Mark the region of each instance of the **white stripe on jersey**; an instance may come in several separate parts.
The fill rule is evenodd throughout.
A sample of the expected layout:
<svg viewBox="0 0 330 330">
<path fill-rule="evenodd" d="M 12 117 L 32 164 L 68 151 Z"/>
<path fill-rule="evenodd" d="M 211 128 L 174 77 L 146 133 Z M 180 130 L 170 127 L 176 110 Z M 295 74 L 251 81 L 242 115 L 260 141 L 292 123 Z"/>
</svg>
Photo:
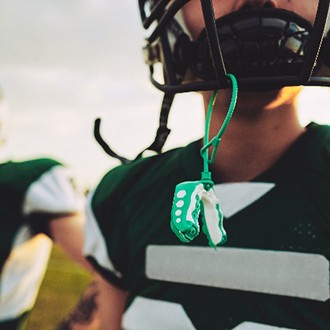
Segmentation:
<svg viewBox="0 0 330 330">
<path fill-rule="evenodd" d="M 259 250 L 221 247 L 216 250 L 209 247 L 161 246 L 148 246 L 146 254 L 146 276 L 151 279 L 231 289 L 296 297 L 322 301 L 329 299 L 329 262 L 323 255 L 280 251 Z"/>
<path fill-rule="evenodd" d="M 275 187 L 275 183 L 249 182 L 239 182 L 235 183 L 231 183 L 217 184 L 213 186 L 214 191 L 220 202 L 221 210 L 224 216 L 228 218 L 232 216 L 255 202 Z"/>
<path fill-rule="evenodd" d="M 137 296 L 123 316 L 122 328 L 126 330 L 171 330 L 175 329 L 186 330 L 195 330 L 195 328 L 181 305 L 177 303 L 151 299 Z M 233 330 L 295 330 L 291 329 L 252 322 L 244 322 L 232 329 Z"/>
<path fill-rule="evenodd" d="M 273 326 L 262 324 L 251 322 L 244 322 L 232 329 L 233 330 L 295 330 L 293 329 Z"/>
<path fill-rule="evenodd" d="M 180 304 L 171 302 L 156 300 L 137 296 L 133 302 L 125 313 L 123 318 L 122 325 L 123 329 L 128 330 L 173 330 L 177 329 L 184 330 L 195 330 L 195 328 L 186 314 L 183 308 Z"/>
<path fill-rule="evenodd" d="M 121 278 L 123 274 L 116 270 L 108 256 L 106 244 L 105 239 L 99 227 L 91 206 L 91 201 L 93 197 L 93 192 L 91 192 L 88 199 L 87 203 L 86 214 L 87 219 L 85 223 L 84 232 L 84 239 L 83 254 L 86 256 L 93 256 L 96 260 L 99 265 L 106 269 L 110 271 L 119 278 Z"/>
<path fill-rule="evenodd" d="M 39 234 L 23 244 L 17 245 L 13 248 L 5 263 L 1 274 L 0 291 L 0 321 L 15 318 L 19 316 L 26 311 L 31 309 L 36 299 L 39 288 L 45 272 L 52 245 L 51 240 L 43 234 Z"/>
<path fill-rule="evenodd" d="M 52 168 L 41 176 L 38 180 L 31 184 L 27 191 L 23 205 L 23 210 L 24 214 L 30 214 L 31 212 L 64 213 L 78 212 L 83 210 L 84 206 L 82 197 L 74 190 L 71 182 L 70 173 L 68 169 L 60 165 Z"/>
<path fill-rule="evenodd" d="M 20 226 L 16 233 L 12 244 L 12 248 L 13 248 L 24 243 L 30 239 L 35 235 L 32 231 L 31 227 L 27 224 L 25 224 Z"/>
</svg>

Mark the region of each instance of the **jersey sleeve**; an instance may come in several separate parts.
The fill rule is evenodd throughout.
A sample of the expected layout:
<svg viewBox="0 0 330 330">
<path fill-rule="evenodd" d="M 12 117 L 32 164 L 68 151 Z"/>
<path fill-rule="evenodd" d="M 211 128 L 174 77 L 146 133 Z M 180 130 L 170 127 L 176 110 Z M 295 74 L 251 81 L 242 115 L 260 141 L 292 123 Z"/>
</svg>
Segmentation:
<svg viewBox="0 0 330 330">
<path fill-rule="evenodd" d="M 142 158 L 129 164 L 118 166 L 106 174 L 89 198 L 87 219 L 85 227 L 84 254 L 104 278 L 117 287 L 128 290 L 133 286 L 132 271 L 132 247 L 136 243 L 131 240 L 142 242 L 148 234 L 144 232 L 145 225 L 149 228 L 144 215 L 155 197 L 149 188 L 159 186 L 159 173 L 166 177 L 166 170 L 171 167 L 172 158 L 177 158 L 176 153 L 165 162 L 162 155 Z M 141 212 L 138 221 L 134 222 L 137 212 Z M 168 196 L 171 203 L 172 196 Z"/>
<path fill-rule="evenodd" d="M 43 173 L 29 186 L 26 192 L 23 204 L 23 214 L 28 215 L 32 213 L 62 214 L 75 213 L 83 210 L 84 204 L 82 195 L 78 193 L 74 186 L 72 177 L 69 170 L 65 167 L 59 164 L 51 167 Z"/>
<path fill-rule="evenodd" d="M 127 289 L 127 283 L 125 279 L 125 273 L 127 256 L 125 254 L 127 250 L 126 233 L 125 229 L 126 219 L 124 210 L 123 199 L 125 195 L 125 190 L 130 180 L 131 173 L 126 171 L 125 165 L 114 169 L 105 176 L 94 191 L 90 193 L 87 204 L 87 219 L 84 232 L 84 254 L 102 276 L 112 284 L 122 289 Z"/>
<path fill-rule="evenodd" d="M 123 288 L 125 287 L 124 282 L 123 275 L 112 262 L 110 255 L 108 251 L 108 246 L 107 237 L 105 233 L 103 232 L 93 211 L 92 202 L 94 191 L 90 197 L 87 203 L 87 220 L 85 225 L 84 236 L 84 254 L 94 266 L 98 271 L 102 275 L 108 280 L 112 283 L 119 287 Z"/>
</svg>

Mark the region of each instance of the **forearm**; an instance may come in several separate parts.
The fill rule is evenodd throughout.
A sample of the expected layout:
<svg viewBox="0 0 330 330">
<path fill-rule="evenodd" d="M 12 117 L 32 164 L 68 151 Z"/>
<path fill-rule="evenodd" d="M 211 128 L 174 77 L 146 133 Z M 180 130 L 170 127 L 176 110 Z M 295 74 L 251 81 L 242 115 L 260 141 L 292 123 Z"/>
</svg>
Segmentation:
<svg viewBox="0 0 330 330">
<path fill-rule="evenodd" d="M 82 266 L 89 271 L 93 270 L 90 264 L 83 255 L 82 251 L 83 249 L 83 230 L 85 219 L 82 214 L 76 213 L 77 214 L 67 215 L 52 219 L 49 224 L 50 232 L 51 236 L 55 243 L 61 247 L 73 260 L 78 263 Z"/>
<path fill-rule="evenodd" d="M 76 305 L 70 313 L 65 319 L 61 321 L 56 330 L 95 330 L 99 329 L 99 320 L 97 314 L 97 302 L 98 288 L 97 284 L 94 280 L 88 287 Z"/>
<path fill-rule="evenodd" d="M 121 290 L 105 281 L 101 276 L 97 276 L 97 280 L 99 293 L 97 297 L 97 302 L 99 322 L 99 330 L 122 330 L 121 326 L 122 318 L 124 312 L 127 296 L 127 292 Z"/>
<path fill-rule="evenodd" d="M 77 304 L 67 317 L 59 324 L 57 330 L 121 330 L 121 323 L 127 296 L 127 292 L 121 290 L 111 285 L 98 275 L 96 275 L 94 281 L 89 286 Z"/>
</svg>

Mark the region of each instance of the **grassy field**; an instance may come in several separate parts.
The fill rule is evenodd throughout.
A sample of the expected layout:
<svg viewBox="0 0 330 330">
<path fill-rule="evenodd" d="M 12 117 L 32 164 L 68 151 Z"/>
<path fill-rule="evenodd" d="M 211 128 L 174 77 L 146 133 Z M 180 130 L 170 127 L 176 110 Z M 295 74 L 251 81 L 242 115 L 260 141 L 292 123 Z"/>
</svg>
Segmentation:
<svg viewBox="0 0 330 330">
<path fill-rule="evenodd" d="M 65 317 L 77 302 L 80 296 L 91 281 L 91 276 L 79 266 L 71 261 L 62 251 L 55 247 L 54 246 L 52 253 L 43 283 L 42 283 L 37 301 L 29 320 L 27 330 L 55 330 L 57 325 L 61 319 Z"/>
</svg>

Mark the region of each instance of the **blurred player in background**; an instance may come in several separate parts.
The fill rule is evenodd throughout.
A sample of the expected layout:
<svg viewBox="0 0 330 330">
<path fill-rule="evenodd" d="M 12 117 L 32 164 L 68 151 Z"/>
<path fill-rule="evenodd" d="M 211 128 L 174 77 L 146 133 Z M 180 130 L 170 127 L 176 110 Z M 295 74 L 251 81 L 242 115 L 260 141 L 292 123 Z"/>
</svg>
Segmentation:
<svg viewBox="0 0 330 330">
<path fill-rule="evenodd" d="M 18 162 L 8 160 L 4 161 L 2 156 L 2 161 L 0 165 L 0 330 L 25 329 L 29 313 L 34 305 L 40 285 L 45 273 L 53 242 L 59 245 L 74 260 L 87 269 L 91 268 L 81 254 L 82 242 L 82 230 L 85 219 L 84 212 L 85 201 L 83 196 L 76 190 L 72 176 L 68 168 L 54 159 L 35 159 Z M 1 92 L 0 99 L 0 127 L 1 145 L 6 141 L 8 106 Z"/>
</svg>

